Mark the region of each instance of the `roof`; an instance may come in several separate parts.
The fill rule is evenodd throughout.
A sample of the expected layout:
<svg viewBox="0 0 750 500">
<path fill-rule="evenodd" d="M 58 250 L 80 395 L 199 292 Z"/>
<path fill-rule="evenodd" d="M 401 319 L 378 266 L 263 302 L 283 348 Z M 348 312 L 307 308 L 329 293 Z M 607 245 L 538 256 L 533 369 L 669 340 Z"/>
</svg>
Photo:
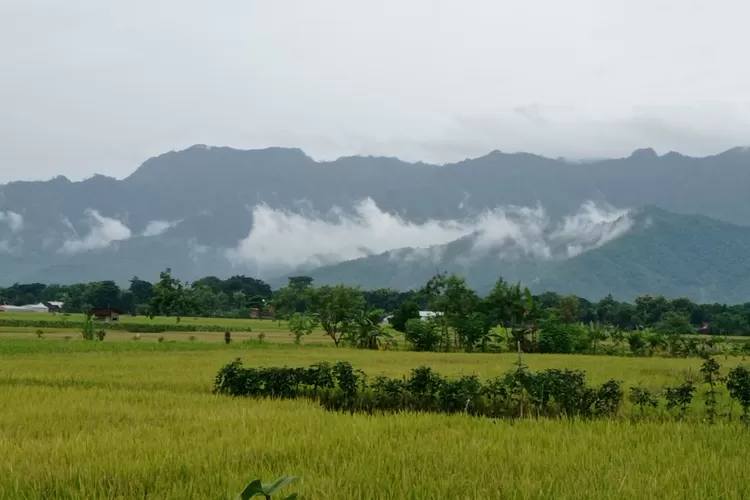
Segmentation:
<svg viewBox="0 0 750 500">
<path fill-rule="evenodd" d="M 89 314 L 96 315 L 104 315 L 114 313 L 119 314 L 123 314 L 123 313 L 120 309 L 107 307 L 105 307 L 95 308 L 97 307 L 89 309 Z"/>
</svg>

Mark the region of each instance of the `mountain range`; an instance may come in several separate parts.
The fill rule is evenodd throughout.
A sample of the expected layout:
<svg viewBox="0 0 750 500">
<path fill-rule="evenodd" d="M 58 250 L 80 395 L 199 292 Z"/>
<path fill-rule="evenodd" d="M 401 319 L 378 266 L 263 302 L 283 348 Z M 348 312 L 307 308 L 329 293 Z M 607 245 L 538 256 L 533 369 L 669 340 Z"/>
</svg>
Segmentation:
<svg viewBox="0 0 750 500">
<path fill-rule="evenodd" d="M 744 194 L 750 184 L 750 151 L 739 147 L 711 157 L 695 158 L 672 152 L 661 156 L 646 148 L 624 158 L 579 162 L 521 153 L 508 154 L 495 151 L 482 157 L 440 166 L 380 157 L 346 157 L 333 161 L 316 161 L 297 149 L 273 148 L 247 151 L 198 145 L 149 159 L 123 180 L 97 175 L 76 183 L 62 176 L 43 182 L 11 182 L 0 187 L 0 285 L 22 282 L 66 283 L 105 279 L 124 283 L 133 276 L 154 280 L 160 270 L 170 266 L 176 275 L 189 281 L 207 275 L 250 274 L 279 284 L 288 273 L 306 272 L 321 282 L 406 288 L 418 285 L 437 270 L 461 272 L 477 289 L 486 290 L 497 277 L 522 281 L 532 287 L 596 298 L 609 293 L 627 299 L 638 293 L 659 293 L 705 301 L 743 302 L 750 296 L 750 259 L 746 258 L 750 240 L 750 198 Z"/>
</svg>

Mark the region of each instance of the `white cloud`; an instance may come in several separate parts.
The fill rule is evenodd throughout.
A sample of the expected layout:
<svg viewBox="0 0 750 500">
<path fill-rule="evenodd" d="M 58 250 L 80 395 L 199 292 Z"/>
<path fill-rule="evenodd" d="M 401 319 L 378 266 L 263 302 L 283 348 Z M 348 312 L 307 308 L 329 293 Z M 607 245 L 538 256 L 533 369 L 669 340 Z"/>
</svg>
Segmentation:
<svg viewBox="0 0 750 500">
<path fill-rule="evenodd" d="M 77 234 L 74 238 L 66 240 L 59 251 L 62 253 L 73 254 L 85 251 L 108 248 L 112 243 L 126 240 L 131 237 L 131 230 L 118 220 L 100 215 L 98 211 L 94 210 L 87 210 L 86 212 L 89 218 L 89 232 L 81 239 Z"/>
<path fill-rule="evenodd" d="M 355 206 L 353 212 L 347 213 L 338 208 L 326 215 L 277 210 L 264 205 L 257 206 L 252 210 L 253 228 L 248 236 L 226 254 L 233 263 L 267 269 L 293 268 L 297 266 L 330 264 L 406 247 L 417 249 L 404 254 L 403 258 L 437 259 L 442 255 L 438 246 L 469 235 L 476 235 L 471 250 L 464 258 L 469 259 L 492 252 L 509 256 L 520 254 L 543 259 L 567 258 L 604 244 L 626 233 L 631 228 L 631 220 L 627 211 L 599 207 L 591 202 L 584 203 L 578 212 L 563 219 L 557 224 L 552 223 L 542 207 L 502 207 L 487 211 L 474 218 L 463 220 L 429 220 L 420 224 L 407 221 L 397 215 L 380 210 L 373 200 L 368 198 Z"/>
<path fill-rule="evenodd" d="M 8 225 L 12 232 L 16 232 L 20 231 L 23 227 L 23 217 L 19 214 L 15 212 L 9 211 L 0 211 L 0 221 Z"/>
<path fill-rule="evenodd" d="M 155 220 L 149 222 L 146 227 L 142 233 L 142 236 L 148 237 L 153 236 L 158 236 L 162 234 L 167 230 L 177 225 L 180 222 L 178 221 Z"/>
<path fill-rule="evenodd" d="M 559 223 L 554 224 L 541 206 L 533 208 L 523 207 L 512 207 L 495 209 L 482 215 L 477 223 L 478 236 L 472 249 L 474 254 L 484 254 L 492 250 L 497 251 L 506 256 L 521 254 L 541 259 L 566 259 L 603 245 L 627 233 L 632 226 L 632 220 L 628 210 L 619 210 L 607 206 L 601 207 L 591 201 L 586 201 L 576 213 L 566 216 Z"/>
</svg>

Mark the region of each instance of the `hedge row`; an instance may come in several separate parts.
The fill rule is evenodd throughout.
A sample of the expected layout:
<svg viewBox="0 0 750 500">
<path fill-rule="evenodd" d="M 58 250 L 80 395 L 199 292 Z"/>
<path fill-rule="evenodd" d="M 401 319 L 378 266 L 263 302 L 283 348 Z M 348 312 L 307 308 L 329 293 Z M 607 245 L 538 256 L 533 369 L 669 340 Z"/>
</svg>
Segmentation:
<svg viewBox="0 0 750 500">
<path fill-rule="evenodd" d="M 619 411 L 623 397 L 621 382 L 611 380 L 598 387 L 587 386 L 583 371 L 550 369 L 537 373 L 530 372 L 522 365 L 502 376 L 483 382 L 475 375 L 465 375 L 455 379 L 448 379 L 424 366 L 412 370 L 410 376 L 400 379 L 378 376 L 369 381 L 361 371 L 354 369 L 349 362 L 318 363 L 306 368 L 273 367 L 245 368 L 238 359 L 221 368 L 215 379 L 214 393 L 238 396 L 281 398 L 308 398 L 319 401 L 325 409 L 365 412 L 389 412 L 412 411 L 450 413 L 467 413 L 473 415 L 498 418 L 535 417 L 602 417 L 614 415 Z"/>
<path fill-rule="evenodd" d="M 106 330 L 125 331 L 135 333 L 154 333 L 177 332 L 212 332 L 237 331 L 250 332 L 251 326 L 244 327 L 215 325 L 178 323 L 169 324 L 157 323 L 128 323 L 106 322 L 97 322 L 96 325 L 105 325 Z M 64 320 L 20 319 L 0 318 L 0 327 L 22 327 L 46 329 L 71 328 L 76 328 L 82 326 L 82 321 Z"/>
<path fill-rule="evenodd" d="M 378 376 L 368 381 L 363 371 L 355 370 L 349 362 L 318 363 L 306 368 L 275 367 L 245 368 L 239 358 L 220 369 L 214 381 L 214 393 L 238 396 L 281 398 L 308 398 L 318 401 L 325 409 L 367 412 L 390 412 L 413 411 L 467 414 L 497 418 L 542 417 L 575 417 L 586 418 L 615 416 L 620 410 L 624 395 L 621 381 L 610 380 L 597 387 L 587 386 L 584 371 L 551 369 L 535 373 L 519 362 L 514 369 L 502 376 L 481 382 L 476 375 L 465 375 L 455 379 L 448 379 L 424 366 L 413 369 L 410 375 L 401 379 Z M 702 393 L 707 421 L 712 422 L 719 416 L 732 417 L 732 405 L 726 413 L 721 411 L 717 397 L 721 386 L 725 387 L 733 403 L 739 403 L 743 421 L 750 424 L 750 369 L 742 365 L 731 368 L 726 376 L 721 376 L 719 362 L 708 356 L 701 367 L 700 374 L 706 390 Z M 687 412 L 698 389 L 694 380 L 688 379 L 681 384 L 656 393 L 639 385 L 630 388 L 628 399 L 643 417 L 646 408 L 659 406 L 659 397 L 663 395 L 666 410 L 682 418 Z"/>
</svg>

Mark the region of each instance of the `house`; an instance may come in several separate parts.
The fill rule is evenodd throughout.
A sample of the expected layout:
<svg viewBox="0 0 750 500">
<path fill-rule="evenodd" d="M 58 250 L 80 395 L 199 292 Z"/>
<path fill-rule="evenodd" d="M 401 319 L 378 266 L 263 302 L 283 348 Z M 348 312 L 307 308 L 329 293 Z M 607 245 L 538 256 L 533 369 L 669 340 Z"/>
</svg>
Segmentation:
<svg viewBox="0 0 750 500">
<path fill-rule="evenodd" d="M 419 311 L 419 316 L 421 320 L 427 320 L 427 319 L 442 315 L 442 312 L 430 311 Z M 392 317 L 392 315 L 388 315 L 380 322 L 383 324 L 389 324 Z"/>
<path fill-rule="evenodd" d="M 32 304 L 20 306 L 6 305 L 0 306 L 0 311 L 7 312 L 45 313 L 50 310 L 42 303 L 38 304 Z"/>
<path fill-rule="evenodd" d="M 62 311 L 62 306 L 63 308 L 64 303 L 59 301 L 47 301 L 42 303 L 48 308 L 48 312 L 53 313 L 57 313 Z"/>
<path fill-rule="evenodd" d="M 250 309 L 249 316 L 252 319 L 256 319 L 273 318 L 275 312 L 272 306 L 261 308 L 257 307 L 253 307 Z"/>
<path fill-rule="evenodd" d="M 93 308 L 88 311 L 88 315 L 99 321 L 112 322 L 119 321 L 119 316 L 123 313 L 120 310 L 112 308 Z"/>
</svg>

